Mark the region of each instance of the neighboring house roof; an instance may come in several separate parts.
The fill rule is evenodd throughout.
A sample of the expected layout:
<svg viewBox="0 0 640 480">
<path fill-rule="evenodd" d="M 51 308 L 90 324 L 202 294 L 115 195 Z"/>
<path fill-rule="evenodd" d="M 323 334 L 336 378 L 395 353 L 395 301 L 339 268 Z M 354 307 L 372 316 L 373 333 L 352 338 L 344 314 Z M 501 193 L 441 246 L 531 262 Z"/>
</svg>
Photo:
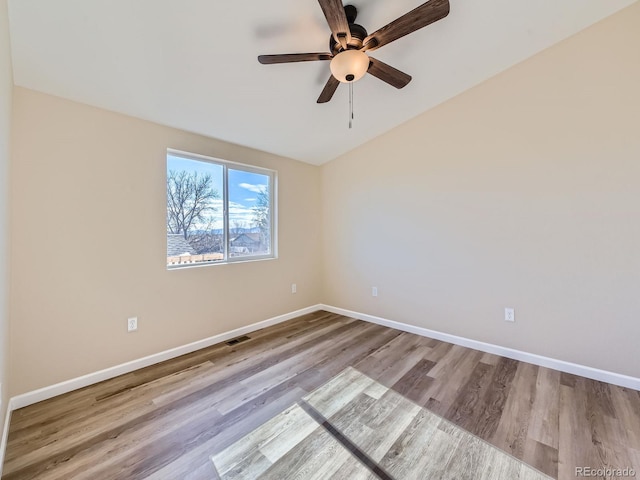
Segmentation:
<svg viewBox="0 0 640 480">
<path fill-rule="evenodd" d="M 182 234 L 167 234 L 167 255 L 168 257 L 184 255 L 196 255 L 197 253 L 184 237 Z"/>
<path fill-rule="evenodd" d="M 260 233 L 243 233 L 233 238 L 230 242 L 232 246 L 254 246 L 260 244 Z"/>
</svg>

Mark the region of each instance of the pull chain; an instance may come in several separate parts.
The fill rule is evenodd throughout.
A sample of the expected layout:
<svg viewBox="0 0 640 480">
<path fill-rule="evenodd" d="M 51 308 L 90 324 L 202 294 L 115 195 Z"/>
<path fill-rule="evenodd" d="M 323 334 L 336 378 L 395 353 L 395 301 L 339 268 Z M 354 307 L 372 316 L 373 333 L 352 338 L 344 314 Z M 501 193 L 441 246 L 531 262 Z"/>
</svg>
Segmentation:
<svg viewBox="0 0 640 480">
<path fill-rule="evenodd" d="M 353 82 L 349 82 L 349 104 L 350 108 L 349 117 L 349 127 L 351 130 L 352 126 L 352 120 L 354 119 L 353 106 Z"/>
</svg>

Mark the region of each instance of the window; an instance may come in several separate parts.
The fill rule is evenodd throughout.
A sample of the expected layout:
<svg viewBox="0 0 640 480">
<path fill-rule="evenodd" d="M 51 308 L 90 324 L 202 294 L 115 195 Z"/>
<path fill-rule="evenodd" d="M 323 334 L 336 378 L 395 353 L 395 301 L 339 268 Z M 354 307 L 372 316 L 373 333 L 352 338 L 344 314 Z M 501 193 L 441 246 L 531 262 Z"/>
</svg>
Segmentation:
<svg viewBox="0 0 640 480">
<path fill-rule="evenodd" d="M 276 250 L 274 221 L 275 217 L 275 190 L 276 172 L 269 170 L 172 150 L 167 151 L 167 267 L 172 268 L 258 259 L 274 258 Z"/>
</svg>

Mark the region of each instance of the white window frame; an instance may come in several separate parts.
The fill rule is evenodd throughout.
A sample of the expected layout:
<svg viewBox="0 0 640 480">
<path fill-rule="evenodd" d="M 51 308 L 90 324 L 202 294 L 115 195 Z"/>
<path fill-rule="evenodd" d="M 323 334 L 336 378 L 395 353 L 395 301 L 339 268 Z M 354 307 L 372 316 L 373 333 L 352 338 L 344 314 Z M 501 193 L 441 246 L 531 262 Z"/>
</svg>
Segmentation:
<svg viewBox="0 0 640 480">
<path fill-rule="evenodd" d="M 167 265 L 168 270 L 229 264 L 263 260 L 278 259 L 277 246 L 277 171 L 269 169 L 194 153 L 168 148 L 165 157 L 165 215 L 166 213 L 166 197 L 167 163 L 169 155 L 191 160 L 222 166 L 223 170 L 223 190 L 222 194 L 223 204 L 223 260 L 187 264 Z M 269 176 L 269 210 L 271 222 L 270 235 L 270 253 L 262 255 L 253 255 L 229 257 L 229 244 L 230 240 L 229 229 L 229 214 L 228 207 L 229 203 L 228 172 L 229 168 L 262 175 Z"/>
</svg>

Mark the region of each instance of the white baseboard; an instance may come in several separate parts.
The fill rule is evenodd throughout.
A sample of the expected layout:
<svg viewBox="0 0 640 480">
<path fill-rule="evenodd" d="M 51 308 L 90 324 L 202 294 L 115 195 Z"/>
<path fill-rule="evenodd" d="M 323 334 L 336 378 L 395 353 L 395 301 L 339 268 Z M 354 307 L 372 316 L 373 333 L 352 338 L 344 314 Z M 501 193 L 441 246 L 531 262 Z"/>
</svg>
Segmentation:
<svg viewBox="0 0 640 480">
<path fill-rule="evenodd" d="M 199 350 L 230 339 L 310 313 L 320 310 L 321 305 L 315 305 L 242 327 L 185 345 L 174 348 L 89 374 L 16 396 L 11 398 L 9 406 L 14 410 L 81 388 L 170 359 Z"/>
<path fill-rule="evenodd" d="M 547 357 L 470 339 L 390 320 L 383 318 L 327 305 L 318 306 L 324 310 L 403 331 L 482 351 L 552 369 L 640 391 L 640 378 L 633 377 Z"/>
</svg>

